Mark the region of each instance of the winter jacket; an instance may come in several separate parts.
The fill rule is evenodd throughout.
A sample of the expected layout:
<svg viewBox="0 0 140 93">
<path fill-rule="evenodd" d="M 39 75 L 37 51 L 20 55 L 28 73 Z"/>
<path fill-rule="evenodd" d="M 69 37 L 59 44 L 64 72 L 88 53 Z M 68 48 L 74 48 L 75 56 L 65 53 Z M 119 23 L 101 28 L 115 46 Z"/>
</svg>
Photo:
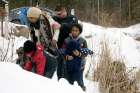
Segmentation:
<svg viewBox="0 0 140 93">
<path fill-rule="evenodd" d="M 59 41 L 58 40 L 59 31 L 60 27 L 60 24 L 54 20 L 51 16 L 47 15 L 47 17 L 49 21 L 51 26 L 51 30 L 53 30 L 53 40 Z"/>
<path fill-rule="evenodd" d="M 45 71 L 46 59 L 46 58 L 43 52 L 43 47 L 41 45 L 37 45 L 37 49 L 35 53 L 32 55 L 31 60 L 29 60 L 26 62 L 25 63 L 23 67 L 25 70 L 31 71 L 32 69 L 34 63 L 35 65 L 35 73 L 36 73 L 40 75 L 44 76 L 45 72 L 44 69 Z"/>
<path fill-rule="evenodd" d="M 86 55 L 92 55 L 94 52 L 91 50 L 87 48 L 80 48 L 81 56 Z M 56 52 L 57 53 L 60 55 L 65 55 L 65 53 L 66 49 L 62 48 L 61 49 L 57 49 Z"/>
<path fill-rule="evenodd" d="M 40 16 L 37 22 L 35 23 L 30 23 L 31 34 L 31 38 L 32 38 L 34 42 L 40 41 L 43 46 L 44 44 L 44 46 L 46 49 L 51 46 L 51 40 L 56 40 L 57 42 L 58 38 L 59 30 L 60 25 L 56 22 L 49 16 L 47 17 L 44 15 L 40 15 Z M 41 32 L 41 34 L 39 37 L 38 30 L 40 34 Z"/>
<path fill-rule="evenodd" d="M 70 36 L 69 35 L 70 30 L 69 32 L 71 24 L 76 23 L 78 23 L 78 20 L 75 16 L 71 15 L 70 15 L 62 19 L 56 16 L 53 17 L 55 21 L 56 21 L 61 25 L 59 34 L 58 38 L 58 42 L 57 45 L 58 43 L 58 48 L 61 48 L 63 44 L 65 39 Z"/>
<path fill-rule="evenodd" d="M 68 38 L 66 38 L 63 46 L 66 46 L 64 45 L 72 40 L 75 40 L 80 43 L 80 47 L 83 48 L 87 48 L 88 47 L 87 44 L 86 40 L 83 38 L 79 36 L 80 37 L 74 38 L 73 38 L 71 34 Z M 84 55 L 82 55 L 82 69 L 85 64 L 86 63 L 85 56 L 87 56 L 87 53 L 89 52 L 86 52 L 82 54 L 86 54 Z M 84 52 L 86 50 L 84 49 L 83 49 Z M 81 51 L 82 53 L 82 49 Z"/>
<path fill-rule="evenodd" d="M 83 81 L 82 80 L 82 76 L 81 63 L 82 61 L 81 56 L 75 56 L 73 53 L 73 51 L 77 50 L 80 51 L 80 44 L 76 41 L 72 41 L 74 40 L 70 41 L 71 42 L 67 43 L 65 52 L 65 56 L 67 56 L 68 55 L 73 57 L 73 59 L 71 60 L 66 60 L 65 64 L 66 62 L 66 67 L 68 78 L 67 78 L 70 83 L 73 84 L 75 80 L 76 81 L 77 81 L 79 85 L 81 85 Z"/>
<path fill-rule="evenodd" d="M 49 20 L 48 19 L 45 15 L 40 15 L 40 17 L 36 23 L 30 23 L 31 34 L 31 38 L 32 38 L 34 42 L 36 42 L 40 41 L 41 43 L 44 47 L 46 49 L 51 48 L 49 47 L 53 48 L 52 44 L 51 46 L 51 41 L 54 40 L 58 41 L 57 40 L 59 32 L 59 30 L 58 30 L 60 26 L 59 25 L 58 23 L 53 20 L 54 19 Z M 42 34 L 37 34 L 40 33 Z M 48 18 L 50 19 L 50 17 Z"/>
<path fill-rule="evenodd" d="M 68 43 L 72 40 L 75 40 L 79 42 L 80 43 L 80 47 L 83 48 L 87 48 L 87 43 L 85 39 L 81 37 L 79 37 L 75 39 L 71 36 L 70 36 L 66 38 L 64 42 L 63 47 L 65 47 L 67 43 Z"/>
<path fill-rule="evenodd" d="M 93 54 L 93 52 L 87 48 L 79 48 L 81 47 L 79 43 L 80 42 L 78 42 L 74 40 L 70 40 L 66 45 L 65 49 L 63 48 L 57 50 L 57 51 L 59 54 L 64 56 L 65 57 L 68 55 L 73 56 L 73 59 L 71 60 L 67 60 L 65 61 L 66 69 L 65 68 L 66 73 L 65 76 L 67 80 L 68 80 L 70 84 L 74 84 L 74 81 L 77 81 L 78 85 L 82 87 L 84 87 L 83 76 L 83 69 L 81 68 L 82 64 L 82 60 L 83 61 L 81 57 L 83 55 Z M 81 52 L 82 55 L 80 56 L 74 56 L 72 52 L 73 51 L 75 50 L 79 50 L 77 51 Z"/>
<path fill-rule="evenodd" d="M 73 59 L 71 60 L 66 60 L 66 62 L 68 73 L 69 71 L 72 72 L 79 71 L 80 70 L 81 62 L 81 57 L 77 56 L 76 57 L 73 53 L 73 51 L 77 50 L 80 51 L 80 44 L 76 41 L 72 41 L 74 40 L 70 41 L 71 42 L 67 43 L 65 52 L 65 56 L 70 55 L 68 56 L 73 56 Z"/>
</svg>

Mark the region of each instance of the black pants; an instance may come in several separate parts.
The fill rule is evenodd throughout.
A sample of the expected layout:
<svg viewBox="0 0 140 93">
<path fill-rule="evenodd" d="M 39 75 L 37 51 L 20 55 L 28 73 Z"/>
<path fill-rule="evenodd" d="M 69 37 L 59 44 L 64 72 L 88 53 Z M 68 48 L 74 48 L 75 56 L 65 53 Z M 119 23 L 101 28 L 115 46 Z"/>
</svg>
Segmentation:
<svg viewBox="0 0 140 93">
<path fill-rule="evenodd" d="M 67 74 L 66 67 L 63 56 L 59 56 L 57 59 L 57 74 L 58 80 L 61 78 L 67 78 Z"/>
<path fill-rule="evenodd" d="M 54 73 L 56 70 L 57 65 L 57 61 L 56 57 L 51 55 L 52 54 L 48 54 L 47 51 L 45 54 L 46 58 L 46 62 L 47 60 L 46 65 L 45 69 L 46 67 L 45 72 L 45 76 L 49 78 L 52 78 Z"/>
<path fill-rule="evenodd" d="M 76 82 L 77 80 L 78 85 L 82 88 L 84 87 L 83 75 L 83 71 L 81 69 L 80 71 L 76 72 L 78 71 L 74 72 L 68 72 L 67 77 L 68 75 L 67 79 L 69 82 L 69 83 L 73 85 L 75 80 Z"/>
</svg>

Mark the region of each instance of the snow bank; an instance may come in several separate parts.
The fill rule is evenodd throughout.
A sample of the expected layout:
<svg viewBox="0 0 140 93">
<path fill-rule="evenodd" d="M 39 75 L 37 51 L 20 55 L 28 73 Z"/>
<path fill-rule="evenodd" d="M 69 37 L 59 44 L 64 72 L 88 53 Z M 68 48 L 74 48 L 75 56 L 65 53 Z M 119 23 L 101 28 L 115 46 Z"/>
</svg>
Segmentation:
<svg viewBox="0 0 140 93">
<path fill-rule="evenodd" d="M 126 35 L 127 35 L 134 38 L 135 39 L 140 37 L 140 24 L 135 24 L 137 25 L 133 25 L 127 28 L 124 28 L 122 32 Z"/>
<path fill-rule="evenodd" d="M 20 26 L 18 27 L 22 26 L 26 28 L 27 28 L 27 26 L 16 24 L 9 22 L 3 22 L 3 31 L 5 36 L 3 37 L 0 37 L 0 42 L 1 40 L 0 45 L 0 60 L 3 61 L 15 62 L 15 60 L 17 57 L 16 53 L 16 49 L 22 46 L 23 46 L 23 44 L 27 39 L 23 37 L 17 37 L 12 35 L 10 35 L 14 33 L 14 31 L 17 31 L 18 33 L 18 29 L 16 29 L 16 26 Z M 1 36 L 1 32 L 2 28 L 1 25 L 1 21 L 0 23 L 0 29 L 1 27 L 0 32 L 0 36 Z"/>
<path fill-rule="evenodd" d="M 62 79 L 59 84 L 58 81 L 52 80 L 51 78 L 51 80 L 39 75 L 35 74 L 31 72 L 26 71 L 21 68 L 17 65 L 13 63 L 5 62 L 0 62 L 0 71 L 1 75 L 0 80 L 1 84 L 0 82 L 0 93 L 85 93 L 82 90 L 79 86 L 75 86 L 69 85 L 67 81 Z"/>
</svg>

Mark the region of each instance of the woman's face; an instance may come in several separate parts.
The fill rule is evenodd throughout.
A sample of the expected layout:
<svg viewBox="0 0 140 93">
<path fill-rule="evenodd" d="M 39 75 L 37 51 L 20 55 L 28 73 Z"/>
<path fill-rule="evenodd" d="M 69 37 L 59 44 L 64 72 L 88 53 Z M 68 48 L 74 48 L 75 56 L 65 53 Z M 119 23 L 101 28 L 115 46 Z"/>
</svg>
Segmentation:
<svg viewBox="0 0 140 93">
<path fill-rule="evenodd" d="M 39 18 L 29 17 L 28 16 L 28 20 L 32 23 L 36 23 L 38 19 Z"/>
<path fill-rule="evenodd" d="M 71 33 L 74 38 L 77 38 L 78 37 L 80 33 L 79 28 L 78 28 L 74 26 L 73 28 L 72 26 Z"/>
</svg>

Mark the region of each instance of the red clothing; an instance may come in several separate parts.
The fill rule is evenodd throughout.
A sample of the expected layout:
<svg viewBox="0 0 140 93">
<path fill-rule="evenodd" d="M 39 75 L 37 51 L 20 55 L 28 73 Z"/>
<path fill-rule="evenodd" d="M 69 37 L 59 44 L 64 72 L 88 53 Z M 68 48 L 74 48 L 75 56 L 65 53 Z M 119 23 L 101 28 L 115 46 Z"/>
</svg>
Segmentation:
<svg viewBox="0 0 140 93">
<path fill-rule="evenodd" d="M 31 58 L 35 64 L 35 70 L 37 74 L 44 76 L 45 66 L 46 62 L 46 58 L 43 52 L 43 47 L 41 45 L 37 45 L 37 49 L 35 53 L 31 56 Z M 31 71 L 33 66 L 32 62 L 30 61 L 28 61 L 28 63 L 27 61 L 23 67 L 25 70 Z"/>
</svg>

